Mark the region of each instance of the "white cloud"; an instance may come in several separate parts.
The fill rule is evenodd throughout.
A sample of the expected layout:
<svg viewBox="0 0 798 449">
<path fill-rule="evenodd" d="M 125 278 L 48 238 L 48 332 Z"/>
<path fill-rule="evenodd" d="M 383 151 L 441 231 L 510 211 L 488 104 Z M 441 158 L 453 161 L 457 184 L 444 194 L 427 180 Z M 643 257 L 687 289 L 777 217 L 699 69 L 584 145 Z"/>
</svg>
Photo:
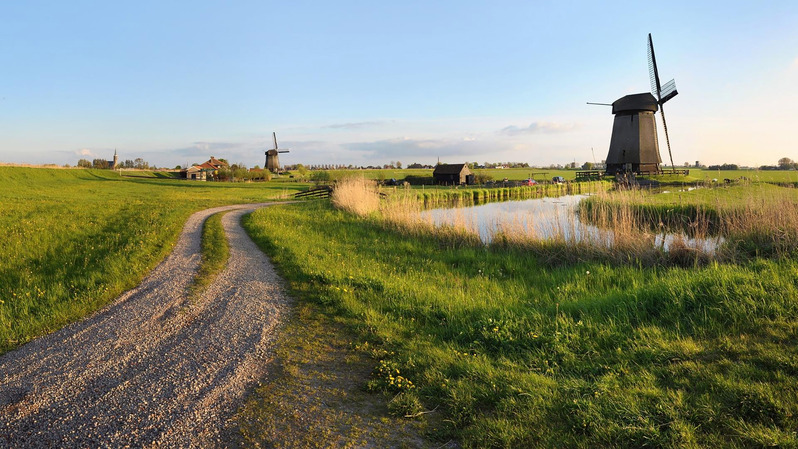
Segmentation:
<svg viewBox="0 0 798 449">
<path fill-rule="evenodd" d="M 90 150 L 86 148 L 83 148 L 76 151 L 74 153 L 80 156 L 89 156 L 93 157 L 94 155 L 91 150 Z"/>
<path fill-rule="evenodd" d="M 384 121 L 365 121 L 363 122 L 359 122 L 341 123 L 328 125 L 323 128 L 338 129 L 360 129 L 378 126 L 384 124 Z"/>
<path fill-rule="evenodd" d="M 499 133 L 511 136 L 528 134 L 549 133 L 559 133 L 572 131 L 578 127 L 575 123 L 538 122 L 532 122 L 528 127 L 519 127 L 512 125 L 502 128 Z"/>
</svg>

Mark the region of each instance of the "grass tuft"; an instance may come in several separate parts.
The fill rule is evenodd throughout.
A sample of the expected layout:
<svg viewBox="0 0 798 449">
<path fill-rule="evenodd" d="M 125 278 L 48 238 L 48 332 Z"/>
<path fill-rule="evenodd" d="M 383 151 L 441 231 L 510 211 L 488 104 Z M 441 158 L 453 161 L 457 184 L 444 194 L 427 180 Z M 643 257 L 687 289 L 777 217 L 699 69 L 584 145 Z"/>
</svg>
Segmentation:
<svg viewBox="0 0 798 449">
<path fill-rule="evenodd" d="M 208 217 L 203 224 L 201 247 L 201 261 L 199 269 L 190 288 L 191 294 L 196 294 L 212 283 L 215 278 L 225 267 L 229 258 L 229 246 L 221 220 L 225 213 L 221 212 Z"/>
</svg>

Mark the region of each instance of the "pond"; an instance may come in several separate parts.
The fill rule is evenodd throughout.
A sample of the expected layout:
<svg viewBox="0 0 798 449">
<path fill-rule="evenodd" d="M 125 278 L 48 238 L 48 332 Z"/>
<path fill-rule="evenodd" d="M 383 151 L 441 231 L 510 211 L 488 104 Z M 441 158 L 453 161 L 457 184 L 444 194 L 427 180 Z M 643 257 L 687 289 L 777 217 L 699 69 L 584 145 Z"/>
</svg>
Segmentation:
<svg viewBox="0 0 798 449">
<path fill-rule="evenodd" d="M 436 226 L 448 225 L 467 228 L 477 233 L 485 244 L 490 243 L 497 232 L 522 233 L 527 236 L 542 239 L 562 239 L 569 242 L 598 241 L 610 245 L 613 239 L 612 231 L 582 222 L 576 212 L 577 204 L 590 195 L 567 195 L 569 196 L 550 197 L 518 201 L 496 202 L 467 207 L 431 209 L 420 212 L 422 219 L 433 222 Z M 685 243 L 688 247 L 711 254 L 723 240 L 722 237 L 700 239 L 690 238 L 683 234 L 662 233 L 655 236 L 654 244 L 667 250 L 673 241 L 677 239 Z"/>
</svg>

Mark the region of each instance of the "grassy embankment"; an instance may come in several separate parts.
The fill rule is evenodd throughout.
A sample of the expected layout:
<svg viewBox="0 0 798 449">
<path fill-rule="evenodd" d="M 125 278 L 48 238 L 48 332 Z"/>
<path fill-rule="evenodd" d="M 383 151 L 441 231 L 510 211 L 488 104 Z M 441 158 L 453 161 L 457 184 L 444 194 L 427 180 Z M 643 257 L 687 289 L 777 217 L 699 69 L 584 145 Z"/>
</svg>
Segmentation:
<svg viewBox="0 0 798 449">
<path fill-rule="evenodd" d="M 429 425 L 430 437 L 441 442 L 457 438 L 466 447 L 706 447 L 797 446 L 798 435 L 798 263 L 792 258 L 768 259 L 753 256 L 736 262 L 688 266 L 603 262 L 584 251 L 582 262 L 548 263 L 538 253 L 518 244 L 481 245 L 472 235 L 455 230 L 392 224 L 373 213 L 365 218 L 336 209 L 325 203 L 307 203 L 259 210 L 244 220 L 247 230 L 271 256 L 301 303 L 342 324 L 356 336 L 352 352 L 372 356 L 372 376 L 359 380 L 374 391 L 383 392 L 393 414 L 403 416 L 431 410 L 438 419 Z M 280 391 L 264 392 L 266 398 L 280 398 Z M 262 424 L 270 422 L 269 415 L 260 416 Z"/>
<path fill-rule="evenodd" d="M 264 201 L 304 187 L 297 183 L 208 183 L 158 179 L 120 178 L 119 174 L 108 170 L 58 169 L 0 167 L 0 177 L 3 181 L 0 197 L 4 212 L 0 217 L 0 333 L 0 353 L 85 316 L 133 286 L 170 251 L 188 216 L 195 211 L 218 205 Z"/>
</svg>

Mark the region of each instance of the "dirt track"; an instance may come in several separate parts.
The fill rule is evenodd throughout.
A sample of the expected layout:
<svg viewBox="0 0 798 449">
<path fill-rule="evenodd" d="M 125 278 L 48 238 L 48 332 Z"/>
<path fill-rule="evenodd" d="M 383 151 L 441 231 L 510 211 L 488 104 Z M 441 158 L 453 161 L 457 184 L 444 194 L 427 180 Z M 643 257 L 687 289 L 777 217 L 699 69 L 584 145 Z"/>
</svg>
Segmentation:
<svg viewBox="0 0 798 449">
<path fill-rule="evenodd" d="M 274 330 L 290 303 L 280 288 L 279 280 L 267 258 L 245 234 L 239 223 L 241 215 L 266 204 L 219 207 L 191 215 L 173 252 L 139 285 L 87 319 L 36 340 L 0 357 L 0 447 L 113 447 L 134 446 L 199 447 L 218 446 L 246 390 L 264 375 L 269 363 Z M 198 268 L 202 224 L 209 215 L 222 210 L 232 210 L 222 220 L 231 246 L 228 266 L 202 295 L 190 301 L 185 292 Z"/>
</svg>

